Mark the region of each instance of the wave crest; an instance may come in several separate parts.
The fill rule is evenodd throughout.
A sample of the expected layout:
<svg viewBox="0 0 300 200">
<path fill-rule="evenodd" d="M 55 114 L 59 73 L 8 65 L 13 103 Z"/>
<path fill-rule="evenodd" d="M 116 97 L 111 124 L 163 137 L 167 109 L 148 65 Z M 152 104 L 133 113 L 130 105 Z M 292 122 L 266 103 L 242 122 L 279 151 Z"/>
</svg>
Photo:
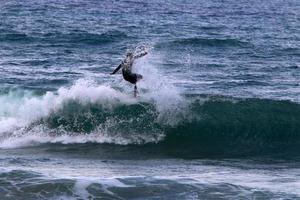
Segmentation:
<svg viewBox="0 0 300 200">
<path fill-rule="evenodd" d="M 1 148 L 9 148 L 46 143 L 60 143 L 64 144 L 77 143 L 105 143 L 125 145 L 132 144 L 142 146 L 148 143 L 153 143 L 163 149 L 162 153 L 168 153 L 193 157 L 223 154 L 253 154 L 286 150 L 297 149 L 300 143 L 300 105 L 293 102 L 258 99 L 237 99 L 213 96 L 195 95 L 190 95 L 183 97 L 168 95 L 164 97 L 147 92 L 139 98 L 134 98 L 108 86 L 100 85 L 81 79 L 69 88 L 62 87 L 56 92 L 48 92 L 41 97 L 24 96 L 17 101 L 10 101 L 10 113 L 5 110 L 0 110 L 0 131 L 1 135 L 0 144 Z M 6 97 L 14 100 L 14 96 Z M 162 94 L 166 92 L 163 88 Z"/>
</svg>

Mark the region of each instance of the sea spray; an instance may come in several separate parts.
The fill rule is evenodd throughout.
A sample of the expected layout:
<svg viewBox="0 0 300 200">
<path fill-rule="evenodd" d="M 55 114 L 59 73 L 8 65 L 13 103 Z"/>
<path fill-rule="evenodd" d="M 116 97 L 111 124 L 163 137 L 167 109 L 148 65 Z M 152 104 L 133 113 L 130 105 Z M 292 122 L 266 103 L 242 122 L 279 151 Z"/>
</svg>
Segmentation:
<svg viewBox="0 0 300 200">
<path fill-rule="evenodd" d="M 161 59 L 159 55 L 149 54 L 150 58 L 145 58 L 137 61 L 136 66 L 134 69 L 145 77 L 137 84 L 141 89 L 141 91 L 146 91 L 141 94 L 141 99 L 147 102 L 152 102 L 154 103 L 159 114 L 158 121 L 166 123 L 170 125 L 176 125 L 179 121 L 182 115 L 184 115 L 187 108 L 187 103 L 184 97 L 180 93 L 179 89 L 174 86 L 169 79 L 169 76 L 164 76 L 161 69 L 155 66 L 151 59 L 156 61 Z"/>
<path fill-rule="evenodd" d="M 154 66 L 143 66 L 151 69 L 145 76 L 145 83 L 141 82 L 141 93 L 139 99 L 133 98 L 133 96 L 104 85 L 98 85 L 94 82 L 89 80 L 81 79 L 77 81 L 70 87 L 63 87 L 54 92 L 47 92 L 41 96 L 31 96 L 21 97 L 20 103 L 14 106 L 15 112 L 0 121 L 4 124 L 1 128 L 2 132 L 2 147 L 6 147 L 30 144 L 61 141 L 60 138 L 69 138 L 70 142 L 82 141 L 91 142 L 126 144 L 141 144 L 151 142 L 157 142 L 164 138 L 164 134 L 161 128 L 162 125 L 174 125 L 177 123 L 176 119 L 180 113 L 179 107 L 185 103 L 175 88 L 165 82 L 164 88 L 158 86 L 163 83 L 162 77 Z M 153 77 L 159 78 L 160 82 L 156 81 L 158 84 L 152 84 Z M 152 123 L 146 124 L 147 121 L 152 121 Z M 70 143 L 67 141 L 62 141 L 64 143 Z"/>
</svg>

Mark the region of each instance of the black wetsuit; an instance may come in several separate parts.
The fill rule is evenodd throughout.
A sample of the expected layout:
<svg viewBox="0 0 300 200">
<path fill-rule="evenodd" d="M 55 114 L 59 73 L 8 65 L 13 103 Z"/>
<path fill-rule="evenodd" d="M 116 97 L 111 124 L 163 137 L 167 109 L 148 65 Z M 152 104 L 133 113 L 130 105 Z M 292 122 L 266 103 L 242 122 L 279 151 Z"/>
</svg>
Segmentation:
<svg viewBox="0 0 300 200">
<path fill-rule="evenodd" d="M 127 81 L 133 84 L 136 84 L 137 81 L 143 78 L 142 75 L 130 72 L 132 71 L 125 68 L 123 68 L 122 71 L 123 78 Z"/>
<path fill-rule="evenodd" d="M 132 53 L 131 56 L 127 56 L 122 62 L 111 74 L 115 74 L 118 70 L 122 68 L 122 70 L 123 78 L 127 81 L 133 84 L 134 84 L 138 83 L 136 82 L 143 78 L 143 76 L 139 74 L 133 73 L 132 72 L 132 67 L 134 60 L 143 56 L 147 54 L 147 52 L 144 52 L 138 55 L 134 56 L 133 55 Z"/>
</svg>

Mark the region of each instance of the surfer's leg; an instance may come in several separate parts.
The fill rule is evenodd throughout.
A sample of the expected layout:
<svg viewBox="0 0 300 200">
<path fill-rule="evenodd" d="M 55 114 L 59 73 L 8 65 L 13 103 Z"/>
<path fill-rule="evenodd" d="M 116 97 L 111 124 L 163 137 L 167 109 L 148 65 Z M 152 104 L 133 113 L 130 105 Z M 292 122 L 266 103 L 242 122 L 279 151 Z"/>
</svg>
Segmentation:
<svg viewBox="0 0 300 200">
<path fill-rule="evenodd" d="M 134 86 L 134 97 L 138 97 L 137 96 L 138 93 L 136 83 Z"/>
<path fill-rule="evenodd" d="M 127 81 L 133 84 L 137 84 L 135 83 L 140 80 L 141 78 L 142 80 L 142 75 L 134 73 L 131 73 L 131 71 L 125 71 L 124 69 L 123 74 L 123 78 Z"/>
<path fill-rule="evenodd" d="M 135 76 L 135 81 L 134 85 L 135 83 L 134 90 L 134 96 L 136 97 L 138 93 L 137 87 L 136 83 L 141 79 L 143 78 L 143 76 L 139 74 L 134 74 Z"/>
</svg>

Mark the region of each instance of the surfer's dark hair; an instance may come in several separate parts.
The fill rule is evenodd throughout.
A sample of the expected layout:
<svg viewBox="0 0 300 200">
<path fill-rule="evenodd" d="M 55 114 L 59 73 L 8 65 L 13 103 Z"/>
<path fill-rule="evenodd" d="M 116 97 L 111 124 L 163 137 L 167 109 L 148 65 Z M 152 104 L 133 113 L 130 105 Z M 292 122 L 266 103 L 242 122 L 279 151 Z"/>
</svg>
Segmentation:
<svg viewBox="0 0 300 200">
<path fill-rule="evenodd" d="M 127 57 L 132 56 L 133 56 L 133 53 L 132 52 L 128 52 L 126 55 Z"/>
</svg>

